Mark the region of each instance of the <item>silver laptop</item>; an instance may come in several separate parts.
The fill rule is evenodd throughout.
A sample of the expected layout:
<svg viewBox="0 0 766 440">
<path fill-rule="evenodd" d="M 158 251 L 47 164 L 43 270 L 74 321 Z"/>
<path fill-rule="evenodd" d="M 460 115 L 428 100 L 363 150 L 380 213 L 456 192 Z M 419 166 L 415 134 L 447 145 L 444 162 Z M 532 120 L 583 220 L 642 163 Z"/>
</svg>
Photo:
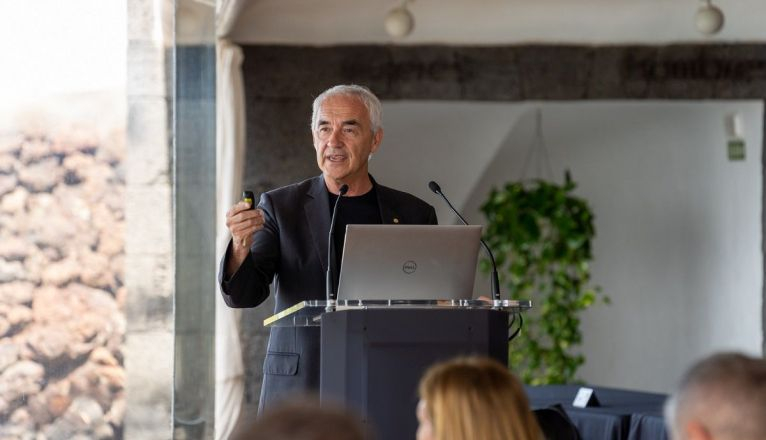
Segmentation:
<svg viewBox="0 0 766 440">
<path fill-rule="evenodd" d="M 481 232 L 482 226 L 393 225 L 347 225 L 337 297 L 340 300 L 372 299 L 377 300 L 400 299 L 472 299 Z"/>
</svg>

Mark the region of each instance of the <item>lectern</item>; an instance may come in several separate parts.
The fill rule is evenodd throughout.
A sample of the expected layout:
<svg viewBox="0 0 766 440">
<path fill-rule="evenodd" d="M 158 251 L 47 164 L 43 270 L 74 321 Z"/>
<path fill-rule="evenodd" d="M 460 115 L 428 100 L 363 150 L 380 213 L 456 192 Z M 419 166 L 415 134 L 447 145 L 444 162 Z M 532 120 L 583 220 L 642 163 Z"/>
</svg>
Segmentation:
<svg viewBox="0 0 766 440">
<path fill-rule="evenodd" d="M 488 302 L 476 300 L 341 300 L 333 302 L 329 312 L 326 301 L 304 301 L 265 320 L 266 326 L 321 326 L 321 342 L 320 397 L 322 401 L 339 402 L 356 411 L 375 434 L 377 439 L 414 439 L 417 426 L 415 411 L 417 400 L 417 385 L 426 368 L 436 362 L 462 355 L 480 355 L 494 358 L 507 365 L 509 323 L 515 316 L 531 306 L 529 301 L 504 300 Z"/>
</svg>

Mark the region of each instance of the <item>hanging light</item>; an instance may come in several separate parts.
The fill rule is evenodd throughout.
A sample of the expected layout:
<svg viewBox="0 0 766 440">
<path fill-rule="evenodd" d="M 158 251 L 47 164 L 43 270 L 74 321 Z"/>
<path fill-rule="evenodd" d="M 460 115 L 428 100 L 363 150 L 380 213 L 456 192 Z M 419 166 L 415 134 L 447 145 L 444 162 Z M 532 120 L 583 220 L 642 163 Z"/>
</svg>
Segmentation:
<svg viewBox="0 0 766 440">
<path fill-rule="evenodd" d="M 386 16 L 384 24 L 387 33 L 394 38 L 401 38 L 410 34 L 414 27 L 414 17 L 411 12 L 407 9 L 407 5 L 411 0 L 404 0 L 402 4 L 390 10 Z"/>
<path fill-rule="evenodd" d="M 724 22 L 724 15 L 721 9 L 711 3 L 711 0 L 703 0 L 703 4 L 698 9 L 695 15 L 695 28 L 701 33 L 705 35 L 712 35 L 717 33 L 722 29 Z"/>
</svg>

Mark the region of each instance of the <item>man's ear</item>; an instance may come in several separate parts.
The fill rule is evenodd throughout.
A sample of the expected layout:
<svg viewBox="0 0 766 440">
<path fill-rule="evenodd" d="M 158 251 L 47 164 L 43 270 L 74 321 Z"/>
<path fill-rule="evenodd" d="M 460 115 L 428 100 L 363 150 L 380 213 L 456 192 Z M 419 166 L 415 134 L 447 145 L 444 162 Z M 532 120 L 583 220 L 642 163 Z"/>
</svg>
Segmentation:
<svg viewBox="0 0 766 440">
<path fill-rule="evenodd" d="M 377 132 L 373 135 L 373 139 L 370 154 L 375 153 L 378 149 L 382 141 L 383 137 L 383 129 L 379 128 Z"/>
<path fill-rule="evenodd" d="M 691 440 L 714 440 L 708 429 L 699 422 L 694 420 L 693 420 L 686 423 L 684 427 L 684 431 L 686 435 L 686 439 Z"/>
</svg>

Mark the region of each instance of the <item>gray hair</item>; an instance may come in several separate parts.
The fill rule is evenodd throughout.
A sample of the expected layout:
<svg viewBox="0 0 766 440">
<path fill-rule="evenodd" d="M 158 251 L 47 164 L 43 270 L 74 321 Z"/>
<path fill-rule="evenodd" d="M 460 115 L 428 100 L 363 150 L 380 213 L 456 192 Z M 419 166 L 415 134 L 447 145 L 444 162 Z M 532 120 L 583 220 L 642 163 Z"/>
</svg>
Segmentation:
<svg viewBox="0 0 766 440">
<path fill-rule="evenodd" d="M 373 135 L 382 127 L 382 112 L 380 100 L 367 88 L 359 85 L 352 84 L 350 85 L 337 85 L 321 93 L 313 102 L 312 108 L 311 127 L 312 131 L 316 129 L 317 120 L 320 107 L 326 98 L 339 95 L 348 96 L 355 96 L 364 104 L 368 111 L 370 118 L 370 123 Z"/>
<path fill-rule="evenodd" d="M 665 419 L 673 439 L 680 439 L 683 426 L 690 421 L 699 421 L 711 434 L 716 440 L 731 439 L 745 440 L 766 439 L 766 419 L 763 412 L 766 407 L 766 360 L 735 353 L 720 353 L 704 359 L 693 366 L 683 377 L 678 389 L 665 404 Z"/>
</svg>

